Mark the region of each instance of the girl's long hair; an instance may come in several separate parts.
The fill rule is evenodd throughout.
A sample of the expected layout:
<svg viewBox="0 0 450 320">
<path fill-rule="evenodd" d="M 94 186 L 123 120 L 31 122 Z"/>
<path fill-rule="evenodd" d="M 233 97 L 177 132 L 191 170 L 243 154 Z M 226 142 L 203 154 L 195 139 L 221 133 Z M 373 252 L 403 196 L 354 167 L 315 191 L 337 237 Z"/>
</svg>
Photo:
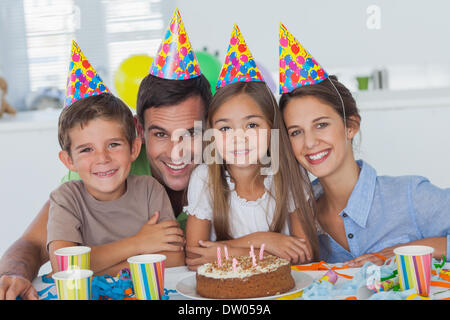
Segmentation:
<svg viewBox="0 0 450 320">
<path fill-rule="evenodd" d="M 319 248 L 314 216 L 314 199 L 309 178 L 305 169 L 298 164 L 292 150 L 289 138 L 279 109 L 275 97 L 264 82 L 236 82 L 218 89 L 212 100 L 208 114 L 207 125 L 208 129 L 212 128 L 212 119 L 218 108 L 231 98 L 244 93 L 251 98 L 260 108 L 271 129 L 278 129 L 279 133 L 278 147 L 271 142 L 269 152 L 273 160 L 276 152 L 278 152 L 279 164 L 273 178 L 275 194 L 270 194 L 276 201 L 275 211 L 270 227 L 271 232 L 281 232 L 289 218 L 288 205 L 291 198 L 297 209 L 293 214 L 297 214 L 304 231 L 313 249 L 313 257 L 317 260 Z M 229 200 L 231 191 L 228 185 L 226 177 L 227 165 L 215 162 L 209 165 L 209 188 L 212 200 L 214 228 L 218 241 L 231 239 L 230 233 L 229 214 L 230 207 Z M 265 191 L 270 193 L 271 189 Z"/>
</svg>

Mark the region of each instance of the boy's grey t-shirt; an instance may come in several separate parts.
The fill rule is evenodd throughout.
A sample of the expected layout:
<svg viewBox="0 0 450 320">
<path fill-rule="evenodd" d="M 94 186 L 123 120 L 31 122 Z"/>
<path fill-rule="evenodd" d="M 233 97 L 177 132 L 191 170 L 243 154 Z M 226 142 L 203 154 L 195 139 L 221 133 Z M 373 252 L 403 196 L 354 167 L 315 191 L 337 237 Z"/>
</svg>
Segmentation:
<svg viewBox="0 0 450 320">
<path fill-rule="evenodd" d="M 154 215 L 155 211 L 160 211 L 160 216 L 158 222 L 175 219 L 170 201 L 164 187 L 151 176 L 138 176 L 130 175 L 127 179 L 127 190 L 119 199 L 108 201 L 99 201 L 89 194 L 81 180 L 70 181 L 63 184 L 51 193 L 49 215 L 47 230 L 47 248 L 51 241 L 58 240 L 70 241 L 89 246 L 103 245 L 135 235 L 148 220 Z"/>
</svg>

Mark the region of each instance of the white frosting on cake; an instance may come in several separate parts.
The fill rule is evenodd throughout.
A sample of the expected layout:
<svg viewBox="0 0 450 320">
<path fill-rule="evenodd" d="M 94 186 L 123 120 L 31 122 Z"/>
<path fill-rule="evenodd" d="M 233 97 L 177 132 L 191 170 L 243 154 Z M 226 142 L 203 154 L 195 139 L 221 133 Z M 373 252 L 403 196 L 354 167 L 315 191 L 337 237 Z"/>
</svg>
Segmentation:
<svg viewBox="0 0 450 320">
<path fill-rule="evenodd" d="M 197 274 L 207 277 L 218 279 L 243 278 L 258 274 L 272 272 L 285 265 L 289 265 L 289 261 L 285 259 L 269 255 L 266 255 L 262 261 L 257 256 L 256 259 L 257 266 L 253 266 L 251 256 L 245 256 L 235 257 L 238 262 L 236 266 L 236 272 L 234 272 L 232 265 L 232 256 L 227 260 L 223 259 L 222 264 L 222 268 L 218 266 L 217 262 L 205 264 L 197 268 Z"/>
</svg>

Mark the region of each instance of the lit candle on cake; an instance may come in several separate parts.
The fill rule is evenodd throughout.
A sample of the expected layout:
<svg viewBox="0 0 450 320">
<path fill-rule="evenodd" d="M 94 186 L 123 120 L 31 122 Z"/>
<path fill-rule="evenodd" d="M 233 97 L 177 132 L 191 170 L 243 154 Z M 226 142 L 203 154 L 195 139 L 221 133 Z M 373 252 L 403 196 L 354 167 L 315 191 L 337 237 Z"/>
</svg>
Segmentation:
<svg viewBox="0 0 450 320">
<path fill-rule="evenodd" d="M 263 260 L 264 248 L 265 248 L 265 244 L 264 242 L 261 246 L 259 254 L 259 260 Z"/>
<path fill-rule="evenodd" d="M 219 267 L 222 267 L 221 254 L 221 250 L 219 245 L 217 248 L 217 262 Z"/>
</svg>

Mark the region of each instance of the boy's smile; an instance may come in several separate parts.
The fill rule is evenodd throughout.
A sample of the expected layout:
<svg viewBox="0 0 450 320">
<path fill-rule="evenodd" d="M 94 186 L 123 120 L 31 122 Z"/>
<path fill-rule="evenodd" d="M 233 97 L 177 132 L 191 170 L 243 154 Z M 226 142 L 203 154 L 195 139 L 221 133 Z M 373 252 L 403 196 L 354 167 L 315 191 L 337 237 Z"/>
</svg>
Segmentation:
<svg viewBox="0 0 450 320">
<path fill-rule="evenodd" d="M 107 201 L 117 199 L 125 193 L 126 189 L 126 184 L 125 182 L 130 170 L 132 161 L 134 161 L 139 153 L 141 140 L 137 138 L 131 147 L 125 137 L 123 127 L 116 121 L 99 118 L 90 121 L 82 127 L 78 125 L 69 131 L 71 142 L 71 155 L 69 156 L 66 151 L 61 151 L 60 158 L 70 170 L 78 172 L 85 185 L 88 192 L 96 199 L 102 201 Z"/>
</svg>

